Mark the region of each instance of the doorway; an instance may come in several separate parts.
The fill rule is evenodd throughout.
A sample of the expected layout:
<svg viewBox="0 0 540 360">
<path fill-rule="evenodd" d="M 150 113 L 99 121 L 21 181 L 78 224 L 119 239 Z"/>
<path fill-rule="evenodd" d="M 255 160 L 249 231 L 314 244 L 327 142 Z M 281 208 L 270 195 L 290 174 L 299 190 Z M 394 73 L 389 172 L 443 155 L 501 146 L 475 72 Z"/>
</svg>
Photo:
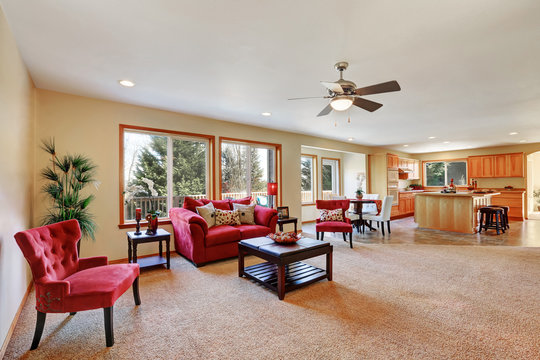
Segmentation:
<svg viewBox="0 0 540 360">
<path fill-rule="evenodd" d="M 527 205 L 528 219 L 535 220 L 540 220 L 540 209 L 539 211 L 540 203 L 540 151 L 527 155 Z"/>
</svg>

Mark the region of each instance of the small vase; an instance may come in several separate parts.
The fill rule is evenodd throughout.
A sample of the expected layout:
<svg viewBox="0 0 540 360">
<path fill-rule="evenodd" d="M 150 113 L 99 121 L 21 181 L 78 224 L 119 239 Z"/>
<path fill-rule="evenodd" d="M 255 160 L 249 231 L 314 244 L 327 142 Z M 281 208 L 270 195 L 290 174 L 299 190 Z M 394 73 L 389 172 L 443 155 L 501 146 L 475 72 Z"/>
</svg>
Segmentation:
<svg viewBox="0 0 540 360">
<path fill-rule="evenodd" d="M 363 195 L 356 195 L 356 197 L 359 201 L 360 200 L 363 198 Z"/>
<path fill-rule="evenodd" d="M 152 228 L 153 234 L 157 234 L 158 224 L 158 218 L 157 216 L 151 220 L 152 226 Z"/>
</svg>

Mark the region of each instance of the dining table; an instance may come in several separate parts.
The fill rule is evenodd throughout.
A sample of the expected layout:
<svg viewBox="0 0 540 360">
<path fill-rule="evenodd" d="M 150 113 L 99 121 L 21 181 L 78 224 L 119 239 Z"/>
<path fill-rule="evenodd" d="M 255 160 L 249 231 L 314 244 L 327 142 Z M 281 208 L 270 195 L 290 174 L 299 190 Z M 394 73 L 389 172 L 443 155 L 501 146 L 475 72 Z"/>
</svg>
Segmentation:
<svg viewBox="0 0 540 360">
<path fill-rule="evenodd" d="M 362 209 L 364 204 L 376 204 L 377 208 L 377 216 L 380 212 L 382 207 L 382 200 L 368 199 L 359 199 L 349 199 L 351 204 L 353 204 L 354 208 L 352 212 L 353 214 L 358 215 L 358 219 L 352 220 L 352 225 L 356 227 L 357 230 L 360 234 L 362 227 L 368 227 L 372 231 L 376 231 L 376 229 L 372 227 L 368 222 L 363 219 L 362 213 Z"/>
</svg>

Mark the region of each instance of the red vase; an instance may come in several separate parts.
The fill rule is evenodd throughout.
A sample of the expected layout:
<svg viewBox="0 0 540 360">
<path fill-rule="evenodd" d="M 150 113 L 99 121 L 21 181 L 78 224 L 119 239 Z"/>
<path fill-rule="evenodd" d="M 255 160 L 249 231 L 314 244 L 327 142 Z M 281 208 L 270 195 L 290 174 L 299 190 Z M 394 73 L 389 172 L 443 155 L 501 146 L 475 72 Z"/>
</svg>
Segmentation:
<svg viewBox="0 0 540 360">
<path fill-rule="evenodd" d="M 158 225 L 158 217 L 151 219 L 151 224 L 153 233 L 155 234 L 157 233 Z"/>
</svg>

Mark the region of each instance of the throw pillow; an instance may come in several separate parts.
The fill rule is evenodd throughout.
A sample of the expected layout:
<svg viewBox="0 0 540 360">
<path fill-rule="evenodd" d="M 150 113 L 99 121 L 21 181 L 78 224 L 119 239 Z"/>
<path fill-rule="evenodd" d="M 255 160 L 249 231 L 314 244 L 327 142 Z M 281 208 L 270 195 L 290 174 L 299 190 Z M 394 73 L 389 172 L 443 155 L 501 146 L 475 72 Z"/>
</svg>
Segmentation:
<svg viewBox="0 0 540 360">
<path fill-rule="evenodd" d="M 207 200 L 205 199 L 203 200 L 204 204 L 212 203 L 214 205 L 215 209 L 226 210 L 231 210 L 231 208 L 229 200 Z"/>
<path fill-rule="evenodd" d="M 256 205 L 255 204 L 251 205 L 245 205 L 237 203 L 233 203 L 233 209 L 239 211 L 240 221 L 243 224 L 248 224 L 255 225 L 254 214 L 255 207 Z"/>
<path fill-rule="evenodd" d="M 195 207 L 199 207 L 205 205 L 205 202 L 202 200 L 207 200 L 205 199 L 197 200 L 193 198 L 187 196 L 184 198 L 183 207 L 183 208 L 187 209 L 193 212 L 197 212 Z"/>
<path fill-rule="evenodd" d="M 238 210 L 223 210 L 217 209 L 215 210 L 216 220 L 216 225 L 241 225 L 240 219 L 239 212 Z"/>
<path fill-rule="evenodd" d="M 321 222 L 330 221 L 336 221 L 343 222 L 344 220 L 343 215 L 343 211 L 340 207 L 339 209 L 331 210 L 324 209 L 320 210 L 320 220 Z"/>
<path fill-rule="evenodd" d="M 244 198 L 238 199 L 231 199 L 230 201 L 232 204 L 237 203 L 237 204 L 250 205 L 252 200 L 251 196 L 249 196 Z"/>
<path fill-rule="evenodd" d="M 211 203 L 205 204 L 207 205 L 196 207 L 197 214 L 198 213 L 205 220 L 209 228 L 214 226 L 216 225 L 216 221 L 215 210 L 214 205 Z"/>
</svg>

